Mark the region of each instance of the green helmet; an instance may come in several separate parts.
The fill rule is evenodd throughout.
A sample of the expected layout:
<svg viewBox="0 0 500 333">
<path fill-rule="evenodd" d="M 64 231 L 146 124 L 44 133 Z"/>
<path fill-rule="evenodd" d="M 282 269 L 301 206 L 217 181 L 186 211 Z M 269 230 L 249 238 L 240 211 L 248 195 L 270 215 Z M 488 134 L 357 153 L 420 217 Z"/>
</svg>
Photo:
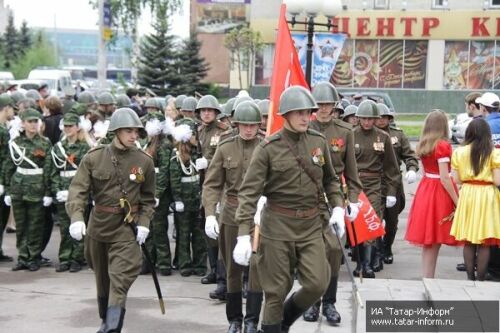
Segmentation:
<svg viewBox="0 0 500 333">
<path fill-rule="evenodd" d="M 183 104 L 184 99 L 188 97 L 185 95 L 180 95 L 175 98 L 175 108 L 177 109 L 181 109 Z"/>
<path fill-rule="evenodd" d="M 223 108 L 222 111 L 226 116 L 232 116 L 232 114 L 234 110 L 234 105 L 237 99 L 235 96 L 234 98 L 230 98 L 226 103 Z"/>
<path fill-rule="evenodd" d="M 343 114 L 342 115 L 342 119 L 346 119 L 348 117 L 356 114 L 358 107 L 354 105 L 351 104 L 346 107 Z"/>
<path fill-rule="evenodd" d="M 377 107 L 379 111 L 380 116 L 388 116 L 394 118 L 394 113 L 390 110 L 388 106 L 382 103 L 377 103 Z"/>
<path fill-rule="evenodd" d="M 306 110 L 308 109 L 315 110 L 319 109 L 313 97 L 309 91 L 305 88 L 301 86 L 290 86 L 282 93 L 280 97 L 279 112 L 280 115 L 284 115 L 289 112 L 299 110 Z"/>
<path fill-rule="evenodd" d="M 221 120 L 229 117 L 231 115 L 229 115 L 224 112 L 220 112 L 222 113 L 217 114 L 216 118 L 217 120 Z M 225 105 L 226 104 L 223 104 L 220 106 L 223 111 L 224 111 Z"/>
<path fill-rule="evenodd" d="M 262 100 L 257 104 L 260 110 L 261 114 L 261 116 L 268 116 L 269 110 L 270 101 L 267 99 L 263 99 L 265 100 Z"/>
<path fill-rule="evenodd" d="M 109 126 L 107 131 L 115 131 L 121 128 L 135 128 L 144 129 L 143 125 L 138 116 L 136 112 L 129 108 L 120 108 L 113 113 L 111 117 Z"/>
<path fill-rule="evenodd" d="M 150 98 L 146 100 L 144 107 L 147 108 L 154 108 L 158 110 L 160 110 L 160 106 L 158 102 L 155 98 Z"/>
<path fill-rule="evenodd" d="M 131 101 L 129 97 L 125 94 L 120 94 L 116 96 L 116 104 L 117 108 L 129 107 L 131 105 Z"/>
<path fill-rule="evenodd" d="M 160 109 L 160 110 L 164 110 L 166 106 L 166 103 L 164 98 L 162 97 L 155 97 L 157 103 Z"/>
<path fill-rule="evenodd" d="M 40 94 L 37 90 L 33 89 L 31 89 L 26 92 L 26 96 L 27 98 L 31 98 L 37 101 L 41 100 L 42 98 Z"/>
<path fill-rule="evenodd" d="M 196 108 L 198 102 L 195 97 L 189 96 L 184 99 L 182 105 L 181 110 L 184 111 L 194 112 Z"/>
<path fill-rule="evenodd" d="M 339 101 L 340 99 L 335 87 L 329 82 L 325 81 L 324 81 L 317 83 L 312 90 L 312 94 L 317 103 L 335 103 Z"/>
<path fill-rule="evenodd" d="M 0 109 L 2 109 L 7 106 L 15 107 L 15 102 L 11 95 L 10 96 L 6 93 L 4 93 L 0 95 Z"/>
<path fill-rule="evenodd" d="M 11 93 L 10 97 L 13 99 L 16 104 L 25 100 L 26 100 L 26 96 L 21 92 L 20 91 L 16 91 L 12 93 Z"/>
<path fill-rule="evenodd" d="M 233 123 L 248 124 L 261 124 L 261 114 L 258 106 L 252 101 L 244 101 L 239 103 L 235 110 L 234 115 L 232 121 Z"/>
<path fill-rule="evenodd" d="M 358 109 L 356 113 L 356 116 L 360 118 L 380 118 L 380 114 L 377 105 L 374 101 L 370 100 L 365 100 L 359 104 Z"/>
<path fill-rule="evenodd" d="M 97 100 L 98 100 L 98 104 L 103 105 L 109 105 L 116 104 L 116 101 L 112 94 L 108 92 L 103 92 L 99 94 Z"/>
<path fill-rule="evenodd" d="M 87 104 L 93 104 L 97 103 L 97 101 L 95 97 L 91 92 L 85 91 L 79 95 L 77 99 L 79 103 Z"/>
<path fill-rule="evenodd" d="M 253 101 L 253 99 L 251 97 L 247 96 L 242 96 L 240 97 L 236 97 L 236 98 L 233 104 L 232 108 L 232 112 L 234 113 L 236 109 L 237 106 L 241 103 L 245 101 Z"/>
<path fill-rule="evenodd" d="M 221 111 L 220 106 L 217 99 L 214 96 L 210 95 L 204 95 L 198 102 L 195 110 L 196 114 L 200 112 L 200 109 L 205 108 L 213 109 L 218 113 L 222 112 Z"/>
</svg>

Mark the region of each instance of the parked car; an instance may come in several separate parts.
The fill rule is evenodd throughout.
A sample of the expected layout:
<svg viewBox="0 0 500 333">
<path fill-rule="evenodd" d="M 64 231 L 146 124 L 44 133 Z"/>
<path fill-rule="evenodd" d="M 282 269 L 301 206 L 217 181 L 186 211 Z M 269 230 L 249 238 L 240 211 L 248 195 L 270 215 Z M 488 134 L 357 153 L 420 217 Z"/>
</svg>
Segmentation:
<svg viewBox="0 0 500 333">
<path fill-rule="evenodd" d="M 344 98 L 348 99 L 352 104 L 353 100 L 353 97 L 358 94 L 362 95 L 362 100 L 370 99 L 378 103 L 383 103 L 389 107 L 392 111 L 396 111 L 395 110 L 394 106 L 390 97 L 387 93 L 375 92 L 365 92 L 343 91 L 339 91 L 339 92 L 343 97 Z"/>
<path fill-rule="evenodd" d="M 456 143 L 462 143 L 465 137 L 465 132 L 469 124 L 473 119 L 474 118 L 470 117 L 467 113 L 461 113 L 456 115 L 454 119 L 450 121 L 451 137 L 452 141 Z"/>
<path fill-rule="evenodd" d="M 49 86 L 50 91 L 50 95 L 59 96 L 63 96 L 65 88 L 71 87 L 71 77 L 69 71 L 54 69 L 35 69 L 30 72 L 28 76 L 28 80 L 41 80 Z"/>
<path fill-rule="evenodd" d="M 14 80 L 14 74 L 13 76 L 12 72 L 6 71 L 0 71 L 0 81 L 9 81 Z"/>
</svg>

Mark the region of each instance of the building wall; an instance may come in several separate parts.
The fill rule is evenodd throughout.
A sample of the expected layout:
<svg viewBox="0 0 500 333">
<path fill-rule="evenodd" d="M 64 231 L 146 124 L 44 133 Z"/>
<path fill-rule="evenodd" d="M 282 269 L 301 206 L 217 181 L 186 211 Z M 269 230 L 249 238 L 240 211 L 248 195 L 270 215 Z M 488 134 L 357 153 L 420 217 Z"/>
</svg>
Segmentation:
<svg viewBox="0 0 500 333">
<path fill-rule="evenodd" d="M 225 34 L 203 34 L 199 33 L 198 38 L 202 44 L 200 52 L 202 57 L 207 61 L 210 67 L 207 73 L 206 82 L 210 82 L 225 85 L 229 83 L 230 63 L 230 58 L 229 51 L 223 46 Z"/>
</svg>

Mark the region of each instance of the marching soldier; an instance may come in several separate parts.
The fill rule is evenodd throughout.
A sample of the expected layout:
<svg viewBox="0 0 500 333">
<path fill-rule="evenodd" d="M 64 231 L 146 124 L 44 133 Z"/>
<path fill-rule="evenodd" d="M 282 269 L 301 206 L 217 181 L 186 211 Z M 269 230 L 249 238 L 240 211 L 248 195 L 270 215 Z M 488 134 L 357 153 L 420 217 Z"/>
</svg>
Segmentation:
<svg viewBox="0 0 500 333">
<path fill-rule="evenodd" d="M 43 237 L 45 218 L 45 208 L 52 204 L 52 198 L 50 184 L 50 180 L 52 169 L 52 164 L 50 156 L 51 145 L 49 140 L 38 133 L 41 122 L 41 114 L 33 109 L 29 109 L 20 114 L 24 130 L 19 136 L 9 142 L 10 158 L 5 163 L 5 184 L 6 194 L 4 198 L 5 204 L 12 207 L 16 224 L 16 245 L 18 252 L 18 264 L 13 267 L 14 271 L 25 269 L 36 272 L 40 267 L 41 254 L 43 245 Z"/>
<path fill-rule="evenodd" d="M 248 265 L 252 250 L 249 232 L 254 220 L 258 200 L 262 195 L 268 198 L 262 212 L 260 233 L 261 237 L 258 251 L 259 279 L 265 294 L 265 304 L 262 328 L 264 333 L 289 332 L 290 326 L 313 304 L 323 295 L 330 281 L 330 270 L 325 254 L 325 244 L 323 240 L 323 223 L 336 224 L 342 237 L 344 229 L 344 211 L 340 184 L 333 168 L 327 143 L 323 135 L 313 130 L 308 129 L 311 111 L 317 109 L 317 105 L 309 91 L 299 86 L 291 86 L 283 92 L 280 99 L 279 112 L 285 119 L 284 128 L 276 134 L 266 139 L 256 148 L 244 179 L 239 192 L 239 204 L 236 214 L 236 222 L 239 226 L 237 241 L 233 254 L 234 261 L 241 265 Z M 286 297 L 293 285 L 293 277 L 292 270 L 297 269 L 299 282 L 302 287 L 285 301 Z M 327 217 L 319 207 L 326 207 L 325 194 L 333 208 L 332 217 Z"/>
<path fill-rule="evenodd" d="M 389 134 L 399 167 L 399 169 L 404 161 L 407 172 L 405 178 L 408 184 L 416 182 L 416 173 L 419 168 L 415 152 L 412 148 L 407 137 L 402 130 L 395 126 L 393 122 L 394 118 L 394 114 L 385 104 L 379 103 L 377 105 L 381 118 L 376 120 L 376 126 Z M 385 235 L 383 239 L 384 243 L 383 256 L 384 254 L 384 263 L 389 264 L 393 264 L 393 258 L 392 247 L 397 232 L 398 220 L 398 215 L 404 210 L 405 204 L 405 196 L 401 173 L 399 174 L 399 185 L 396 196 L 397 200 L 396 205 L 390 208 L 386 207 L 383 214 L 385 222 Z M 382 183 L 382 195 L 383 193 L 382 203 L 386 196 L 386 180 L 384 179 Z"/>
<path fill-rule="evenodd" d="M 65 203 L 68 197 L 68 191 L 71 181 L 76 173 L 80 162 L 90 148 L 86 140 L 84 130 L 80 128 L 78 115 L 71 113 L 66 113 L 63 118 L 64 133 L 64 137 L 53 146 L 51 152 L 54 170 L 51 179 L 52 192 L 56 194 L 56 205 L 57 218 L 60 224 L 61 241 L 59 247 L 59 265 L 56 269 L 56 273 L 65 271 L 76 272 L 80 271 L 84 260 L 83 250 L 84 250 L 83 242 L 72 239 L 69 233 L 70 220 L 65 209 Z"/>
<path fill-rule="evenodd" d="M 356 114 L 358 107 L 354 105 L 348 105 L 345 109 L 343 115 L 342 113 L 341 119 L 345 122 L 350 124 L 354 127 L 359 125 L 359 120 Z"/>
<path fill-rule="evenodd" d="M 98 99 L 97 97 L 99 113 L 101 114 L 102 119 L 109 119 L 114 111 L 115 111 L 116 105 L 116 101 L 114 97 L 111 93 L 107 92 L 102 92 L 104 93 L 99 94 Z"/>
<path fill-rule="evenodd" d="M 84 157 L 70 186 L 66 209 L 71 219 L 70 234 L 75 239 L 80 241 L 85 234 L 85 256 L 90 267 L 95 272 L 99 313 L 103 324 L 97 333 L 121 332 L 125 311 L 125 305 L 128 291 L 140 272 L 142 257 L 139 244 L 143 244 L 149 232 L 149 223 L 154 211 L 155 177 L 154 165 L 151 157 L 136 147 L 135 142 L 143 126 L 135 112 L 127 107 L 114 112 L 110 120 L 109 130 L 116 132 L 112 144 L 99 146 L 93 149 Z M 95 204 L 90 217 L 87 231 L 84 221 L 84 213 L 88 197 L 92 193 Z"/>
<path fill-rule="evenodd" d="M 192 119 L 196 121 L 194 113 L 196 108 L 197 102 L 198 102 L 195 97 L 193 97 L 189 96 L 184 99 L 182 103 L 181 112 L 184 117 Z"/>
<path fill-rule="evenodd" d="M 219 144 L 206 175 L 202 200 L 206 216 L 205 231 L 208 237 L 215 239 L 219 238 L 219 247 L 226 267 L 227 285 L 227 296 L 226 313 L 230 326 L 227 333 L 241 332 L 243 320 L 242 305 L 242 277 L 244 273 L 245 267 L 235 263 L 232 257 L 232 252 L 236 244 L 238 233 L 238 226 L 235 220 L 235 215 L 238 204 L 238 192 L 250 162 L 254 150 L 261 141 L 257 135 L 261 121 L 260 111 L 257 105 L 250 101 L 239 103 L 234 113 L 233 122 L 237 125 L 239 134 L 223 141 Z M 250 268 L 249 289 L 247 296 L 245 323 L 245 333 L 256 333 L 259 319 L 262 300 L 262 291 L 256 280 L 256 268 Z M 221 207 L 220 222 L 221 222 L 219 235 L 219 224 L 216 218 L 216 206 L 220 200 Z"/>
<path fill-rule="evenodd" d="M 223 132 L 230 130 L 230 127 L 216 120 L 217 115 L 221 112 L 219 104 L 216 98 L 211 95 L 204 95 L 198 102 L 195 112 L 202 123 L 198 128 L 198 137 L 201 149 L 202 157 L 196 160 L 196 169 L 203 170 L 207 168 L 214 154 Z M 225 300 L 226 286 L 224 265 L 222 259 L 218 261 L 218 242 L 207 237 L 208 255 L 211 269 L 210 273 L 201 280 L 202 284 L 207 284 L 217 282 L 217 288 L 209 294 L 211 298 L 216 299 Z"/>
<path fill-rule="evenodd" d="M 125 94 L 118 94 L 116 97 L 116 108 L 120 108 L 129 107 L 131 106 L 131 101 L 129 97 Z"/>
<path fill-rule="evenodd" d="M 329 147 L 329 151 L 334 168 L 337 175 L 344 176 L 347 187 L 347 196 L 349 203 L 349 211 L 348 216 L 351 220 L 355 220 L 359 211 L 358 198 L 362 186 L 358 176 L 356 160 L 354 152 L 354 138 L 352 126 L 340 120 L 335 118 L 335 113 L 339 113 L 339 100 L 337 92 L 334 86 L 328 82 L 320 82 L 314 88 L 312 93 L 318 105 L 318 109 L 316 112 L 316 120 L 312 121 L 310 126 L 321 133 L 325 136 Z M 342 250 L 338 242 L 327 224 L 325 224 L 324 233 L 327 249 L 327 256 L 331 269 L 331 278 L 329 286 L 321 301 L 323 306 L 322 313 L 330 324 L 337 324 L 341 322 L 341 317 L 335 307 L 338 280 L 338 276 L 342 258 Z M 304 320 L 313 322 L 318 320 L 319 314 L 320 300 L 304 313 Z"/>
<path fill-rule="evenodd" d="M 370 100 L 367 100 L 360 103 L 356 115 L 360 120 L 360 125 L 354 129 L 355 146 L 354 146 L 360 179 L 365 193 L 370 203 L 381 220 L 383 217 L 384 206 L 391 208 L 396 204 L 397 200 L 396 196 L 399 185 L 399 179 L 400 175 L 395 155 L 389 135 L 375 126 L 375 120 L 380 117 L 376 103 Z M 363 273 L 363 277 L 372 278 L 376 277 L 374 271 L 378 271 L 382 269 L 383 262 L 382 253 L 382 242 L 380 238 L 375 241 L 366 242 L 362 245 L 357 246 L 362 262 L 358 262 L 354 274 L 356 277 Z M 382 179 L 386 180 L 387 190 L 386 195 L 386 202 L 382 204 Z"/>
<path fill-rule="evenodd" d="M 267 129 L 268 116 L 269 110 L 269 101 L 268 99 L 264 99 L 264 100 L 259 101 L 258 105 L 261 112 L 261 123 L 260 130 L 265 133 L 266 133 Z"/>
</svg>

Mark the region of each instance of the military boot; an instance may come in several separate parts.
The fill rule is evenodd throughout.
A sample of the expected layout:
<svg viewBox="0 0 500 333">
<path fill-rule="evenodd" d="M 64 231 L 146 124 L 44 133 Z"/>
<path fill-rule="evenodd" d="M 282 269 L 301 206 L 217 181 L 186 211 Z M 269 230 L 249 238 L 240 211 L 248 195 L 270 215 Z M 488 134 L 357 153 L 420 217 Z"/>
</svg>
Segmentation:
<svg viewBox="0 0 500 333">
<path fill-rule="evenodd" d="M 387 264 L 391 264 L 393 263 L 393 259 L 392 246 L 395 238 L 396 232 L 394 231 L 389 231 L 391 232 L 386 232 L 386 234 L 384 237 L 384 263 Z"/>
<path fill-rule="evenodd" d="M 106 332 L 106 316 L 108 305 L 108 298 L 106 297 L 99 297 L 97 298 L 98 306 L 99 316 L 102 320 L 102 322 L 101 326 L 97 332 L 98 333 L 102 333 Z"/>
<path fill-rule="evenodd" d="M 373 250 L 373 246 L 371 245 L 362 245 L 363 249 L 361 258 L 362 262 L 362 273 L 364 278 L 375 278 L 375 274 L 371 266 L 371 261 Z"/>
<path fill-rule="evenodd" d="M 261 326 L 261 330 L 259 330 L 259 333 L 282 333 L 281 324 L 277 324 L 269 325 L 262 324 Z"/>
<path fill-rule="evenodd" d="M 125 309 L 119 306 L 110 306 L 107 310 L 106 316 L 105 329 L 104 333 L 121 333 L 121 330 L 123 326 L 123 322 L 125 313 Z"/>
<path fill-rule="evenodd" d="M 338 325 L 341 321 L 341 317 L 335 307 L 338 281 L 338 277 L 331 277 L 330 283 L 323 297 L 322 302 L 322 314 L 326 317 L 327 321 L 330 325 Z"/>
<path fill-rule="evenodd" d="M 382 270 L 383 270 L 383 260 L 384 256 L 383 249 L 383 242 L 381 237 L 380 237 L 375 240 L 375 245 L 373 246 L 372 257 L 371 265 L 374 272 L 378 272 Z"/>
<path fill-rule="evenodd" d="M 319 313 L 321 302 L 319 301 L 315 303 L 309 308 L 309 309 L 305 311 L 303 315 L 303 319 L 308 322 L 315 322 L 317 321 L 319 317 Z"/>
<path fill-rule="evenodd" d="M 222 260 L 218 260 L 217 263 L 217 285 L 216 289 L 209 293 L 209 297 L 212 299 L 217 299 L 223 301 L 227 300 L 226 299 L 227 288 L 226 285 L 225 266 Z"/>
<path fill-rule="evenodd" d="M 242 323 L 243 319 L 242 308 L 242 295 L 241 291 L 236 293 L 227 293 L 226 315 L 230 325 L 227 333 L 242 333 Z"/>
<path fill-rule="evenodd" d="M 262 306 L 263 294 L 262 292 L 258 292 L 248 291 L 247 293 L 246 308 L 246 312 L 244 320 L 244 333 L 257 333 L 258 324 L 261 310 Z"/>
<path fill-rule="evenodd" d="M 284 305 L 284 309 L 283 318 L 281 325 L 281 332 L 284 333 L 288 333 L 290 328 L 297 319 L 303 314 L 304 310 L 304 309 L 299 308 L 295 303 L 293 299 L 294 294 L 293 294 L 285 301 Z"/>
<path fill-rule="evenodd" d="M 201 283 L 204 284 L 212 284 L 216 283 L 216 275 L 217 259 L 217 255 L 216 251 L 218 250 L 217 247 L 208 247 L 207 252 L 208 252 L 208 256 L 210 268 L 210 272 L 205 276 L 201 279 Z"/>
<path fill-rule="evenodd" d="M 356 267 L 353 272 L 353 275 L 356 277 L 360 277 L 360 276 L 362 273 L 362 264 L 363 252 L 364 254 L 363 248 L 364 248 L 362 244 L 360 244 L 353 248 L 352 257 L 355 262 L 356 260 Z M 358 255 L 359 253 L 359 257 L 358 259 Z"/>
</svg>

